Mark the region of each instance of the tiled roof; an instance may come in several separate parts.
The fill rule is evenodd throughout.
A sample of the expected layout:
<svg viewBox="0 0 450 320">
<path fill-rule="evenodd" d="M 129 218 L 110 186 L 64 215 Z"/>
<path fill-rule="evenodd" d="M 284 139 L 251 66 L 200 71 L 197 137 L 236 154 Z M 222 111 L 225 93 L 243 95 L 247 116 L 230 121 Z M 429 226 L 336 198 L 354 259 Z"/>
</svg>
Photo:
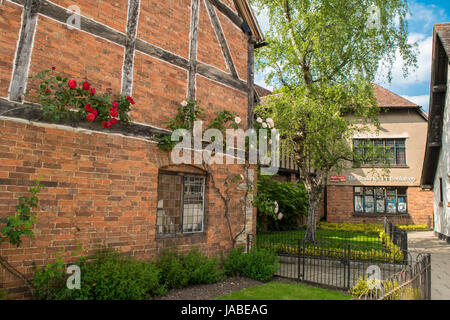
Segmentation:
<svg viewBox="0 0 450 320">
<path fill-rule="evenodd" d="M 377 99 L 379 107 L 400 107 L 412 108 L 416 108 L 420 107 L 416 104 L 380 86 L 374 83 L 373 85 L 374 87 L 375 95 Z"/>
<path fill-rule="evenodd" d="M 255 90 L 256 90 L 258 94 L 261 98 L 272 94 L 273 93 L 269 90 L 260 86 L 255 84 Z"/>
<path fill-rule="evenodd" d="M 444 48 L 444 49 L 448 56 L 450 56 L 450 23 L 441 23 L 443 24 L 438 24 L 434 25 L 435 32 L 438 34 Z"/>
</svg>

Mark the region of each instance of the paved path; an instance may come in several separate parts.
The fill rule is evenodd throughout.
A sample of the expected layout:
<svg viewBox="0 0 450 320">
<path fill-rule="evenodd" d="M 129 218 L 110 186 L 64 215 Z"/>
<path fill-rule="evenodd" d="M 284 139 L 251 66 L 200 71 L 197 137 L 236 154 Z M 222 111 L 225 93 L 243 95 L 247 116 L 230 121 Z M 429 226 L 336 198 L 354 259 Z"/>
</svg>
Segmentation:
<svg viewBox="0 0 450 320">
<path fill-rule="evenodd" d="M 431 281 L 432 290 L 431 294 L 432 300 L 450 300 L 450 245 L 434 236 L 434 232 L 408 232 L 408 244 L 411 251 L 417 250 L 420 251 L 426 251 L 431 253 L 431 273 L 432 283 Z"/>
</svg>

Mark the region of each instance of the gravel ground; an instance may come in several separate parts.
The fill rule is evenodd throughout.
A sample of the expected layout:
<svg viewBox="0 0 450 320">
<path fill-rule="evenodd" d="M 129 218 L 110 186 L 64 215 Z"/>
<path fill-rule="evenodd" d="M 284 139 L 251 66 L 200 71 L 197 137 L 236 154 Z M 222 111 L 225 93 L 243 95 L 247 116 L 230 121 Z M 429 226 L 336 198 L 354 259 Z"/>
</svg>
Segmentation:
<svg viewBox="0 0 450 320">
<path fill-rule="evenodd" d="M 159 297 L 155 297 L 155 300 L 208 300 L 247 288 L 263 284 L 263 282 L 247 278 L 241 277 L 233 277 L 214 284 L 202 285 L 191 286 L 186 288 L 180 289 L 170 290 L 165 296 Z"/>
</svg>

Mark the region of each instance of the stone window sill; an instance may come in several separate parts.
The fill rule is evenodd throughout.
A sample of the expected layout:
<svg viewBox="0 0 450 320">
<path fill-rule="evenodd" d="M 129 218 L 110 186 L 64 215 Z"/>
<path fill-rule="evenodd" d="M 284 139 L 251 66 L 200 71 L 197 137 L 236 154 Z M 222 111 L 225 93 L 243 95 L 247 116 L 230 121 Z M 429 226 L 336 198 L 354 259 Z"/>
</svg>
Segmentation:
<svg viewBox="0 0 450 320">
<path fill-rule="evenodd" d="M 206 232 L 200 232 L 198 233 L 186 233 L 166 234 L 156 234 L 155 239 L 156 240 L 163 240 L 187 238 L 199 238 L 206 237 Z"/>
</svg>

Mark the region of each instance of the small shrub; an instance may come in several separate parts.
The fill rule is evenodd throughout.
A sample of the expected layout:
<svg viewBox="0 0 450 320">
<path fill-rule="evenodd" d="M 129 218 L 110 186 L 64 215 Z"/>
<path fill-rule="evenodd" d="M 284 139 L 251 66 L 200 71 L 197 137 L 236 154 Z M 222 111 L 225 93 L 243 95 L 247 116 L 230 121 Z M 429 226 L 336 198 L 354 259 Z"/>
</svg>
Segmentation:
<svg viewBox="0 0 450 320">
<path fill-rule="evenodd" d="M 220 280 L 222 277 L 218 267 L 218 262 L 216 258 L 207 258 L 198 248 L 194 248 L 185 255 L 179 253 L 175 250 L 165 250 L 162 255 L 158 263 L 158 266 L 161 271 L 161 283 L 163 283 L 170 289 L 182 288 L 189 285 L 206 284 L 214 283 Z"/>
<path fill-rule="evenodd" d="M 364 279 L 360 277 L 356 285 L 350 289 L 350 293 L 357 298 L 361 297 L 362 299 L 366 296 L 370 299 L 381 299 L 385 295 L 390 294 L 382 299 L 389 300 L 421 300 L 421 290 L 409 286 L 405 286 L 400 288 L 400 284 L 395 280 L 385 280 L 381 282 L 381 288 L 377 289 L 378 288 L 369 289 L 368 283 L 369 281 L 366 275 Z"/>
<path fill-rule="evenodd" d="M 224 273 L 229 276 L 238 276 L 243 275 L 247 277 L 262 281 L 266 281 L 273 277 L 279 267 L 279 257 L 273 252 L 263 249 L 258 249 L 252 250 L 248 253 L 244 253 L 242 248 L 237 248 L 232 250 L 230 254 L 226 258 L 222 258 L 222 268 Z"/>
<path fill-rule="evenodd" d="M 6 290 L 0 289 L 0 300 L 7 300 L 7 296 L 8 292 Z"/>
<path fill-rule="evenodd" d="M 188 285 L 189 281 L 189 275 L 187 270 L 183 267 L 182 258 L 180 254 L 176 251 L 168 250 L 164 250 L 157 264 L 160 271 L 160 282 L 164 284 L 168 289 L 175 289 L 184 287 Z"/>
<path fill-rule="evenodd" d="M 66 288 L 66 281 L 69 276 L 64 271 L 64 264 L 61 258 L 58 257 L 55 263 L 48 264 L 45 266 L 38 266 L 34 274 L 33 281 L 34 292 L 33 293 L 35 299 L 42 300 L 63 300 L 67 298 L 72 292 Z"/>
<path fill-rule="evenodd" d="M 308 201 L 307 193 L 304 185 L 290 182 L 279 182 L 270 177 L 258 175 L 257 187 L 258 191 L 253 203 L 258 210 L 259 219 L 257 220 L 258 230 L 265 231 L 266 226 L 261 222 L 267 222 L 267 230 L 290 230 L 298 227 L 298 220 L 301 215 L 305 215 L 307 211 Z M 278 220 L 278 213 L 282 213 L 284 218 Z M 278 204 L 278 210 L 275 209 Z"/>
<path fill-rule="evenodd" d="M 240 276 L 242 273 L 246 263 L 246 259 L 243 252 L 244 248 L 240 247 L 236 248 L 233 248 L 231 252 L 225 257 L 221 252 L 221 268 L 223 272 L 226 276 Z"/>
<path fill-rule="evenodd" d="M 134 300 L 149 299 L 153 295 L 164 294 L 165 288 L 159 284 L 159 269 L 151 262 L 144 262 L 121 256 L 119 253 L 109 250 L 96 255 L 88 261 L 84 258 L 80 258 L 79 262 L 75 264 L 80 265 L 81 273 L 81 290 L 69 290 L 66 286 L 66 281 L 69 276 L 65 272 L 65 267 L 60 258 L 56 263 L 39 268 L 35 272 L 33 284 L 35 288 L 34 294 L 37 299 L 54 300 Z"/>
<path fill-rule="evenodd" d="M 361 297 L 363 295 L 367 295 L 368 297 L 375 298 L 379 298 L 379 292 L 376 288 L 369 290 L 368 281 L 367 275 L 365 278 L 359 277 L 358 280 L 357 284 L 349 290 L 350 294 L 351 294 L 357 298 Z"/>
<path fill-rule="evenodd" d="M 219 281 L 222 277 L 219 271 L 217 258 L 208 259 L 197 247 L 188 253 L 186 257 L 184 257 L 183 262 L 184 267 L 187 271 L 189 276 L 189 285 L 204 284 L 210 284 Z"/>
</svg>

